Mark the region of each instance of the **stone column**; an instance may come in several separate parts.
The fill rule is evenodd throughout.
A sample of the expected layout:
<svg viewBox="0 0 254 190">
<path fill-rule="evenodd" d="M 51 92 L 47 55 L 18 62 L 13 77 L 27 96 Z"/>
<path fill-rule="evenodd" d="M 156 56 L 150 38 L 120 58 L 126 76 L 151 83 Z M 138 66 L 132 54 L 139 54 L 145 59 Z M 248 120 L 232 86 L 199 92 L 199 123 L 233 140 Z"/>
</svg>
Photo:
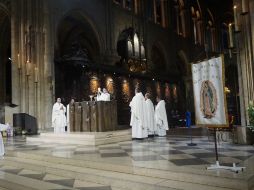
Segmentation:
<svg viewBox="0 0 254 190">
<path fill-rule="evenodd" d="M 181 23 L 182 33 L 183 37 L 186 37 L 186 25 L 187 23 L 185 21 L 186 10 L 181 10 L 180 13 Z"/>
<path fill-rule="evenodd" d="M 154 16 L 154 22 L 157 23 L 157 17 L 156 4 L 156 0 L 153 0 L 153 4 Z"/>
<path fill-rule="evenodd" d="M 12 103 L 13 103 L 20 106 L 19 83 L 19 76 L 18 61 L 19 43 L 20 43 L 18 39 L 19 39 L 18 26 L 18 20 L 19 22 L 18 15 L 19 11 L 18 10 L 18 1 L 11 1 L 11 39 L 12 65 Z"/>
<path fill-rule="evenodd" d="M 44 15 L 45 23 L 44 21 L 45 46 L 44 59 L 43 76 L 44 82 L 43 86 L 44 94 L 43 92 L 44 114 L 43 118 L 44 124 L 43 128 L 47 128 L 51 126 L 51 115 L 53 103 L 53 99 L 54 99 L 53 95 L 54 85 L 53 87 L 54 82 L 53 71 L 52 69 L 54 64 L 54 46 L 52 36 L 52 28 L 50 24 L 50 11 L 49 0 L 45 0 L 44 3 Z"/>
<path fill-rule="evenodd" d="M 163 27 L 166 27 L 165 14 L 165 10 L 164 3 L 166 3 L 162 0 L 161 3 L 161 22 L 163 23 L 161 23 Z"/>
<path fill-rule="evenodd" d="M 178 28 L 176 28 L 178 36 L 180 34 L 180 30 L 179 17 L 179 6 L 177 5 L 173 6 L 175 7 L 175 10 L 176 14 L 175 13 L 176 19 L 176 27 Z"/>
</svg>

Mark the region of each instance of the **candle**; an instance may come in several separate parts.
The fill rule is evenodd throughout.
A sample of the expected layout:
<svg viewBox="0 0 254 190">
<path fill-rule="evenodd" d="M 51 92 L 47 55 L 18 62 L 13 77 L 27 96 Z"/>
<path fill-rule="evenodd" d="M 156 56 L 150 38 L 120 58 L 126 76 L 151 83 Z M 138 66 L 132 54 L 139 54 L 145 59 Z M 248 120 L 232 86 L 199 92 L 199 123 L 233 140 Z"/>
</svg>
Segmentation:
<svg viewBox="0 0 254 190">
<path fill-rule="evenodd" d="M 20 56 L 18 52 L 18 61 L 17 59 L 18 65 L 19 70 L 21 67 Z"/>
<path fill-rule="evenodd" d="M 35 82 L 38 82 L 38 67 L 35 67 L 34 71 L 35 77 Z"/>
<path fill-rule="evenodd" d="M 235 31 L 239 31 L 238 23 L 237 14 L 237 6 L 235 5 L 233 9 L 234 11 L 234 19 Z"/>
<path fill-rule="evenodd" d="M 233 48 L 233 36 L 232 29 L 232 25 L 230 22 L 229 27 L 229 48 Z"/>
<path fill-rule="evenodd" d="M 242 0 L 242 12 L 243 14 L 248 12 L 248 9 L 247 0 Z"/>
<path fill-rule="evenodd" d="M 26 65 L 26 75 L 29 76 L 30 74 L 30 64 L 29 60 L 27 60 Z"/>
</svg>

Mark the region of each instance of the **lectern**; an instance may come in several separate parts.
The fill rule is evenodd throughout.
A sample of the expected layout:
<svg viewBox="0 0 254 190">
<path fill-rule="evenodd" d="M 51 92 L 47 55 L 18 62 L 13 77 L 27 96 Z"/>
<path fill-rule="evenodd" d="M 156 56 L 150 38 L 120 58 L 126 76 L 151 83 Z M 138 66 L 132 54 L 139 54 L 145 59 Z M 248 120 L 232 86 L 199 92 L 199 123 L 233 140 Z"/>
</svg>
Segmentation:
<svg viewBox="0 0 254 190">
<path fill-rule="evenodd" d="M 69 116 L 70 114 L 70 131 L 73 132 L 97 132 L 112 131 L 116 130 L 117 126 L 117 102 L 115 101 L 86 101 L 82 102 L 75 102 L 75 104 L 71 105 L 69 111 L 70 111 Z"/>
</svg>

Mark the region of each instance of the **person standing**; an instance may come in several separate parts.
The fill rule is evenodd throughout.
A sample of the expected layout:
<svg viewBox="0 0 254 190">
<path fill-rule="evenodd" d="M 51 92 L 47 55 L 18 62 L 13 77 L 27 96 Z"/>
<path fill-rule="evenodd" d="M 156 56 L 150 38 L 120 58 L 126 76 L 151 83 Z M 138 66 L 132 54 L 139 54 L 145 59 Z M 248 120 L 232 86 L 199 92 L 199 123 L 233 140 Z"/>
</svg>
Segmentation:
<svg viewBox="0 0 254 190">
<path fill-rule="evenodd" d="M 110 95 L 105 87 L 104 89 L 103 87 L 103 90 L 98 101 L 110 101 Z"/>
<path fill-rule="evenodd" d="M 150 136 L 154 136 L 155 132 L 155 114 L 154 107 L 153 103 L 150 98 L 150 94 L 148 93 L 145 94 L 146 108 L 146 113 L 145 111 L 146 115 L 147 122 L 148 134 Z"/>
<path fill-rule="evenodd" d="M 57 98 L 57 102 L 53 105 L 52 114 L 52 126 L 54 129 L 54 133 L 63 133 L 65 132 L 66 120 L 66 115 L 65 117 L 66 110 L 65 106 L 61 103 L 61 98 Z"/>
<path fill-rule="evenodd" d="M 6 131 L 9 127 L 9 125 L 7 124 L 0 124 L 0 158 L 4 158 L 3 157 L 5 153 L 4 145 L 2 136 L 1 132 L 4 131 Z"/>
<path fill-rule="evenodd" d="M 140 87 L 136 87 L 135 91 L 135 95 L 130 103 L 131 111 L 131 119 L 130 124 L 132 128 L 132 138 L 135 139 L 135 138 L 140 139 L 146 138 L 148 137 L 147 130 L 147 124 L 145 110 L 146 112 L 146 106 L 145 99 L 142 93 L 139 88 Z"/>
<path fill-rule="evenodd" d="M 70 102 L 67 106 L 67 110 L 66 114 L 67 118 L 67 131 L 69 134 L 70 130 L 70 106 L 74 106 L 75 101 L 73 97 Z"/>
<path fill-rule="evenodd" d="M 101 101 L 101 96 L 102 92 L 100 86 L 97 91 L 96 100 L 97 101 Z"/>
<path fill-rule="evenodd" d="M 187 109 L 186 116 L 186 127 L 189 128 L 190 128 L 191 124 L 191 112 L 188 110 Z"/>
<path fill-rule="evenodd" d="M 163 99 L 162 101 L 160 97 L 157 97 L 156 100 L 157 100 L 157 104 L 155 110 L 155 114 L 156 130 L 156 134 L 159 136 L 166 136 L 166 130 L 168 130 L 168 123 L 166 111 L 165 105 L 165 101 Z"/>
</svg>

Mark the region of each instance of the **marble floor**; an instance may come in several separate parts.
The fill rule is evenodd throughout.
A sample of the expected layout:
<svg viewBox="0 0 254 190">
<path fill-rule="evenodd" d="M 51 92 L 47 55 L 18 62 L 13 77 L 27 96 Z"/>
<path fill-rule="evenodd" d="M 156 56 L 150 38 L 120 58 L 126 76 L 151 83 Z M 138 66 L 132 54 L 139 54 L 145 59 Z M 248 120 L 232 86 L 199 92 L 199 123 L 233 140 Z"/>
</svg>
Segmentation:
<svg viewBox="0 0 254 190">
<path fill-rule="evenodd" d="M 205 169 L 210 165 L 215 163 L 214 142 L 206 137 L 196 137 L 193 139 L 197 146 L 188 146 L 190 138 L 182 136 L 169 136 L 165 137 L 158 137 L 141 140 L 136 140 L 97 146 L 92 146 L 46 143 L 38 142 L 26 142 L 25 137 L 18 137 L 5 139 L 6 156 L 0 162 L 0 189 L 28 189 L 61 189 L 100 190 L 143 189 L 147 190 L 152 189 L 160 190 L 169 189 L 221 190 L 232 189 L 254 189 L 254 146 L 239 145 L 222 142 L 218 143 L 219 159 L 221 165 L 231 165 L 235 163 L 239 166 L 245 166 L 246 168 L 243 172 L 237 173 L 223 170 L 215 171 L 209 171 Z"/>
</svg>

